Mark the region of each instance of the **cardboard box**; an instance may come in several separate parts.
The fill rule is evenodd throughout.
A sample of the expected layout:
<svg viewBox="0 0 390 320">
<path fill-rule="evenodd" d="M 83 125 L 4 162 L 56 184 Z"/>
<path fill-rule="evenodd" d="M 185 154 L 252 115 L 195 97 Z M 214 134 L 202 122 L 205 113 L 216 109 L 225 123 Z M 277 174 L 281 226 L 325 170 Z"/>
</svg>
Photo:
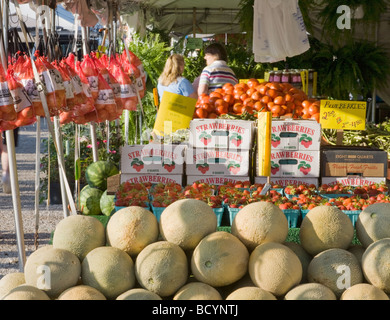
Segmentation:
<svg viewBox="0 0 390 320">
<path fill-rule="evenodd" d="M 323 146 L 321 150 L 321 177 L 340 177 L 354 175 L 352 176 L 369 177 L 387 177 L 387 159 L 388 155 L 386 151 L 367 147 L 360 147 L 350 146 L 346 147 L 342 146 Z"/>
<path fill-rule="evenodd" d="M 312 178 L 316 178 L 320 177 L 320 151 L 299 151 L 271 150 L 271 177 L 282 177 L 284 178 L 289 177 Z M 258 174 L 256 168 L 256 176 L 260 176 Z M 257 163 L 256 166 L 257 169 Z"/>
<path fill-rule="evenodd" d="M 192 148 L 188 147 L 186 154 L 186 175 L 201 175 L 208 176 L 212 175 L 231 176 L 249 176 L 249 157 L 250 151 L 242 151 L 223 149 L 214 149 Z"/>
<path fill-rule="evenodd" d="M 143 174 L 127 174 L 122 173 L 117 175 L 112 176 L 107 179 L 107 193 L 110 195 L 115 195 L 116 192 L 121 184 L 129 180 L 132 183 L 142 183 L 151 182 L 152 184 L 156 184 L 160 182 L 162 183 L 175 182 L 183 186 L 183 175 L 165 175 Z"/>
<path fill-rule="evenodd" d="M 229 176 L 201 176 L 197 175 L 195 176 L 187 176 L 187 185 L 191 185 L 195 182 L 200 182 L 209 184 L 214 185 L 222 185 L 226 183 L 224 182 L 231 182 L 235 183 L 240 182 L 250 181 L 250 177 L 248 176 L 241 176 L 237 177 Z"/>
<path fill-rule="evenodd" d="M 360 186 L 369 185 L 377 183 L 386 183 L 386 178 L 374 177 L 351 177 L 346 176 L 348 177 L 322 177 L 321 180 L 321 184 L 334 185 L 337 183 L 340 183 L 344 185 L 351 186 Z"/>
<path fill-rule="evenodd" d="M 271 131 L 271 150 L 293 150 L 316 151 L 320 150 L 321 134 L 321 125 L 317 121 L 311 120 L 272 120 Z"/>
<path fill-rule="evenodd" d="M 255 121 L 219 119 L 193 119 L 190 124 L 190 135 L 189 146 L 197 148 L 209 148 L 234 149 L 247 150 L 251 149 L 253 142 L 255 130 Z"/>
<path fill-rule="evenodd" d="M 184 173 L 184 166 L 186 145 L 156 144 L 149 144 L 145 145 L 141 145 L 125 146 L 121 148 L 121 173 L 142 174 L 154 174 L 175 175 Z"/>
<path fill-rule="evenodd" d="M 319 185 L 319 178 L 296 178 L 292 177 L 290 178 L 271 178 L 271 183 L 279 185 L 283 187 L 287 186 L 288 185 L 301 185 L 299 184 L 309 185 L 314 184 L 317 188 Z M 267 181 L 267 177 L 261 176 L 256 176 L 254 179 L 254 183 L 256 183 L 265 184 Z"/>
</svg>

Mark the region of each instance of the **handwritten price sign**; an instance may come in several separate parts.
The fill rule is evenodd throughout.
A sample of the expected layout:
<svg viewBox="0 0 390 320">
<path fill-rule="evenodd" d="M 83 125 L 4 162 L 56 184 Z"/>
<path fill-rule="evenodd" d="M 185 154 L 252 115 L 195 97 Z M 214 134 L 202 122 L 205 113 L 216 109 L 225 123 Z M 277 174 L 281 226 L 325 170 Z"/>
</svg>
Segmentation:
<svg viewBox="0 0 390 320">
<path fill-rule="evenodd" d="M 320 121 L 322 128 L 327 129 L 355 130 L 365 130 L 366 118 L 366 112 L 367 106 L 366 102 L 354 101 L 328 100 L 321 100 L 320 117 Z"/>
</svg>

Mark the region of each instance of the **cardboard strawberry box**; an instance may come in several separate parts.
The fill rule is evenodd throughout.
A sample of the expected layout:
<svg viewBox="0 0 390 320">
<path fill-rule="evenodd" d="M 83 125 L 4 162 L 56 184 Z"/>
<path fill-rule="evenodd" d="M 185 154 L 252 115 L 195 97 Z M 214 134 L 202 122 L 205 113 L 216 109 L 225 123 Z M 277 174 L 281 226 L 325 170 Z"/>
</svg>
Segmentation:
<svg viewBox="0 0 390 320">
<path fill-rule="evenodd" d="M 356 187 L 358 186 L 362 186 L 375 184 L 386 183 L 386 178 L 376 177 L 359 177 L 348 176 L 344 177 L 322 177 L 321 180 L 321 184 L 334 185 L 338 183 L 340 183 L 343 185 Z"/>
<path fill-rule="evenodd" d="M 121 173 L 140 174 L 164 174 L 168 175 L 179 174 L 184 174 L 185 149 L 186 151 L 187 146 L 183 145 L 159 144 L 150 144 L 146 145 L 141 145 L 125 146 L 121 148 Z"/>
<path fill-rule="evenodd" d="M 271 177 L 282 177 L 284 178 L 289 177 L 312 178 L 316 178 L 320 177 L 320 151 L 301 151 L 271 150 Z M 256 169 L 257 171 L 257 160 L 256 162 Z M 256 170 L 256 175 L 258 176 L 257 172 Z"/>
<path fill-rule="evenodd" d="M 270 179 L 272 184 L 280 185 L 280 186 L 284 187 L 290 185 L 315 185 L 317 188 L 319 185 L 319 178 L 301 178 L 297 177 L 283 178 L 275 178 L 275 177 Z M 254 179 L 254 183 L 264 184 L 268 181 L 268 177 L 260 176 L 255 176 Z"/>
<path fill-rule="evenodd" d="M 350 175 L 365 177 L 378 177 L 382 178 L 387 176 L 387 168 L 388 152 L 379 149 L 367 147 L 347 146 L 323 146 L 321 149 L 321 177 L 335 177 L 352 176 Z"/>
<path fill-rule="evenodd" d="M 214 176 L 192 175 L 187 175 L 186 178 L 187 182 L 186 180 L 187 185 L 191 185 L 195 182 L 206 183 L 212 185 L 222 185 L 228 182 L 231 183 L 250 181 L 250 177 L 248 176 L 241 176 L 237 177 L 231 176 Z"/>
<path fill-rule="evenodd" d="M 186 153 L 186 175 L 201 175 L 208 176 L 212 175 L 231 176 L 249 176 L 249 151 L 240 151 L 224 149 L 215 149 L 193 148 L 188 147 Z"/>
<path fill-rule="evenodd" d="M 132 183 L 144 183 L 149 182 L 153 184 L 161 183 L 165 184 L 174 182 L 179 184 L 182 185 L 183 183 L 183 175 L 168 175 L 146 174 L 123 174 L 122 172 L 120 179 L 121 183 L 128 181 Z"/>
<path fill-rule="evenodd" d="M 190 124 L 190 135 L 189 146 L 197 148 L 210 148 L 233 149 L 248 150 L 252 147 L 255 130 L 255 121 L 219 119 L 193 119 Z"/>
<path fill-rule="evenodd" d="M 311 120 L 272 120 L 271 131 L 271 150 L 294 150 L 309 151 L 320 150 L 321 134 L 321 125 L 317 121 Z"/>
</svg>

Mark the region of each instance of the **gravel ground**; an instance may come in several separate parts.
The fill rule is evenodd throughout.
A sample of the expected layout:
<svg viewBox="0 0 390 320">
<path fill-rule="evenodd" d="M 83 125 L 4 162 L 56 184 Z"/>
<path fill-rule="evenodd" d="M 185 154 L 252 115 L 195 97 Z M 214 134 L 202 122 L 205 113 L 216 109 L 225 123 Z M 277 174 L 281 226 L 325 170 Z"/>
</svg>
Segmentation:
<svg viewBox="0 0 390 320">
<path fill-rule="evenodd" d="M 15 149 L 16 153 L 17 169 L 20 195 L 23 235 L 24 239 L 25 255 L 27 257 L 36 250 L 35 241 L 34 242 L 36 228 L 35 209 L 35 195 L 34 191 L 35 185 L 36 124 L 30 126 L 19 128 L 19 144 Z M 16 234 L 15 219 L 12 195 L 2 193 L 1 178 L 0 181 L 0 279 L 6 274 L 20 271 L 20 267 L 18 249 Z M 56 225 L 64 216 L 62 205 L 51 205 L 47 208 L 46 204 L 41 204 L 39 208 L 38 241 L 39 247 L 48 244 L 50 240 L 50 236 Z M 49 136 L 45 119 L 41 119 L 41 138 Z"/>
</svg>

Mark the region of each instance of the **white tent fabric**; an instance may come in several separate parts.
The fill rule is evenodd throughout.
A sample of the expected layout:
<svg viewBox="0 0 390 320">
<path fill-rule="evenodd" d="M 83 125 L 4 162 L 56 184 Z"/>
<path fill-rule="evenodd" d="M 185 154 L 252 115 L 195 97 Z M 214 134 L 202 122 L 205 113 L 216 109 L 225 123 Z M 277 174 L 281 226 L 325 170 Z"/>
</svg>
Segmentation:
<svg viewBox="0 0 390 320">
<path fill-rule="evenodd" d="M 255 56 L 255 61 L 263 63 L 271 63 L 284 60 L 288 57 L 299 55 L 310 49 L 310 46 L 303 19 L 299 6 L 298 0 L 254 0 L 254 7 L 253 46 L 253 52 Z"/>
</svg>

